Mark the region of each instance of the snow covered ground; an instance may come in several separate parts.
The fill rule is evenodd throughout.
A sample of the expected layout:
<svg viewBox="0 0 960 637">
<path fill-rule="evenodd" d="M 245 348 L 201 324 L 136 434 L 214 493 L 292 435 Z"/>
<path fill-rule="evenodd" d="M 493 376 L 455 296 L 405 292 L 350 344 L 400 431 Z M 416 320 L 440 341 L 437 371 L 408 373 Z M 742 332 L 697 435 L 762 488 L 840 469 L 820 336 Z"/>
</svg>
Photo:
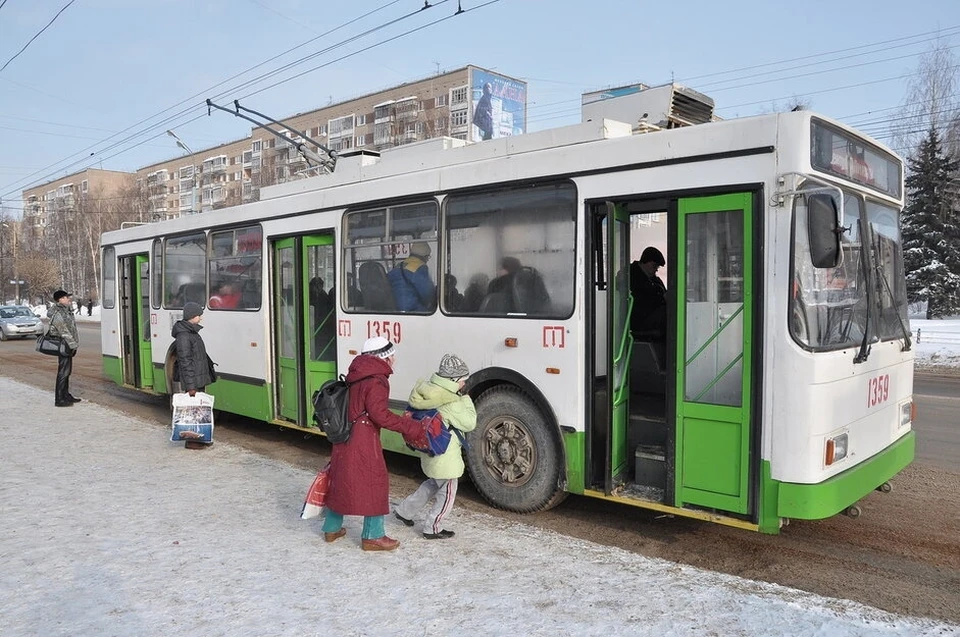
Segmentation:
<svg viewBox="0 0 960 637">
<path fill-rule="evenodd" d="M 85 401 L 68 410 L 54 409 L 50 393 L 0 377 L 0 409 L 19 417 L 0 419 L 2 482 L 0 486 L 0 635 L 56 637 L 96 635 L 204 637 L 217 636 L 396 635 L 400 636 L 487 635 L 677 635 L 960 636 L 960 626 L 894 615 L 862 605 L 650 558 L 455 508 L 451 516 L 455 539 L 429 542 L 390 517 L 387 532 L 403 542 L 394 553 L 365 553 L 359 549 L 359 519 L 348 518 L 348 535 L 334 544 L 323 543 L 319 520 L 302 521 L 297 517 L 312 474 L 220 442 L 207 450 L 191 451 L 168 441 L 168 431 Z"/>
</svg>

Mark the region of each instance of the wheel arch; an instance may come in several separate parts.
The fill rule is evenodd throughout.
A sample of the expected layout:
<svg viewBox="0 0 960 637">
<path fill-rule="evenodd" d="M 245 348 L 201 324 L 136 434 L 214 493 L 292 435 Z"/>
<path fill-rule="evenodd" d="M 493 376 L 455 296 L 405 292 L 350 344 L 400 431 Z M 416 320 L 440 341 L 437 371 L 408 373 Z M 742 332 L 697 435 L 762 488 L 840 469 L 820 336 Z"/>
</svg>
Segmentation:
<svg viewBox="0 0 960 637">
<path fill-rule="evenodd" d="M 559 423 L 558 417 L 547 399 L 537 386 L 525 376 L 514 370 L 501 367 L 489 367 L 480 370 L 476 373 L 470 376 L 465 385 L 464 391 L 475 401 L 486 391 L 493 388 L 503 386 L 512 386 L 522 391 L 532 399 L 537 407 L 550 424 L 549 431 L 561 454 L 560 463 L 559 487 L 565 491 L 567 484 L 567 464 L 566 449 Z"/>
</svg>

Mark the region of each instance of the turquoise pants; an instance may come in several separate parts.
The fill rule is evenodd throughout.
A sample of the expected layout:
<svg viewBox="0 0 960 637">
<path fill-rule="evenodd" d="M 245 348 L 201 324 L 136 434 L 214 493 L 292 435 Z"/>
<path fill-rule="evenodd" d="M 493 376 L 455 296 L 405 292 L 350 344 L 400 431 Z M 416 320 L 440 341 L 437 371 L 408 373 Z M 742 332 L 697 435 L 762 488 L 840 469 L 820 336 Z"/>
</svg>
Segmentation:
<svg viewBox="0 0 960 637">
<path fill-rule="evenodd" d="M 362 539 L 378 539 L 385 536 L 384 519 L 383 515 L 377 516 L 364 516 L 362 535 Z M 335 512 L 327 507 L 325 515 L 325 520 L 323 526 L 323 532 L 328 533 L 339 531 L 343 525 L 343 515 Z"/>
</svg>

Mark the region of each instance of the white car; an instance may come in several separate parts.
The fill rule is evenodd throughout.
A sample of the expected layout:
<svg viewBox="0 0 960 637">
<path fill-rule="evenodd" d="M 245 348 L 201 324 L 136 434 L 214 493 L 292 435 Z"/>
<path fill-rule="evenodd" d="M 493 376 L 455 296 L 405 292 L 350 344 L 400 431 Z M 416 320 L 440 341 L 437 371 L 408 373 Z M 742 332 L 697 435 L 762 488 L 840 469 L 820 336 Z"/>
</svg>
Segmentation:
<svg viewBox="0 0 960 637">
<path fill-rule="evenodd" d="M 8 339 L 18 337 L 22 338 L 38 336 L 44 332 L 44 325 L 39 316 L 34 313 L 29 307 L 21 306 L 0 306 L 0 342 Z"/>
</svg>

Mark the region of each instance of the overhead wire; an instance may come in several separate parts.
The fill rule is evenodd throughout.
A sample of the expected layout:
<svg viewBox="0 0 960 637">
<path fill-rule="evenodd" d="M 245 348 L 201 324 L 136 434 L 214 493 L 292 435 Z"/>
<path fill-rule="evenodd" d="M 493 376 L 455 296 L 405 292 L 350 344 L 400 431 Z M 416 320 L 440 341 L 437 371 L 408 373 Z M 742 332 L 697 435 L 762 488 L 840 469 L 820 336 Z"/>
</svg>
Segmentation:
<svg viewBox="0 0 960 637">
<path fill-rule="evenodd" d="M 15 54 L 0 68 L 0 72 L 4 71 L 10 63 L 11 63 L 25 51 L 30 45 L 34 41 L 53 24 L 60 15 L 71 5 L 76 1 L 74 0 L 70 0 L 67 4 L 57 12 L 57 14 L 37 33 Z M 2 8 L 3 4 L 0 4 L 0 8 Z M 4 0 L 4 4 L 7 2 Z"/>
<path fill-rule="evenodd" d="M 165 134 L 163 130 L 151 136 L 139 143 L 119 151 L 111 155 L 104 157 L 102 153 L 109 151 L 137 137 L 145 135 L 155 129 L 163 127 L 170 122 L 195 108 L 191 107 L 182 110 L 160 122 L 151 125 L 118 141 L 104 149 L 100 149 L 97 159 L 90 160 L 91 155 L 82 158 L 64 167 L 58 168 L 55 174 L 83 163 L 88 162 L 95 163 L 105 161 Z M 306 74 L 334 63 L 406 36 L 461 14 L 480 9 L 500 1 L 501 0 L 490 0 L 477 6 L 466 9 L 461 9 L 447 17 L 436 20 L 387 39 L 373 44 L 340 57 L 334 60 L 320 65 L 275 83 L 267 87 L 249 94 L 245 98 L 302 76 Z M 376 28 L 371 29 L 361 34 L 347 39 L 324 50 L 326 52 L 353 42 L 353 41 L 399 21 L 398 18 Z M 447 2 L 450 0 L 440 0 L 434 4 L 425 6 L 415 11 L 405 15 L 402 19 L 408 18 L 419 13 L 425 8 L 430 8 Z M 205 116 L 205 114 L 201 114 L 184 122 L 180 122 L 177 126 L 184 126 Z M 236 91 L 235 87 L 220 93 L 217 97 Z M 250 80 L 239 85 L 242 87 L 250 85 Z M 276 72 L 264 74 L 264 78 L 272 76 Z M 318 54 L 312 54 L 303 58 L 310 59 Z M 154 115 L 140 122 L 148 121 L 158 115 Z M 14 183 L 29 181 L 29 177 Z M 161 114 L 175 107 L 171 107 L 160 112 Z M 280 69 L 290 68 L 289 64 Z M 219 86 L 226 82 L 221 82 L 215 86 Z M 36 181 L 43 182 L 45 178 Z M 11 191 L 7 196 L 17 191 Z"/>
<path fill-rule="evenodd" d="M 19 188 L 21 184 L 29 182 L 32 177 L 55 168 L 55 171 L 35 180 L 38 184 L 44 182 L 53 176 L 87 161 L 90 155 L 84 155 L 89 151 L 94 150 L 97 146 L 140 126 L 194 99 L 209 95 L 210 91 L 311 43 L 320 38 L 347 27 L 360 20 L 400 2 L 400 0 L 392 0 L 283 52 L 238 73 L 173 105 L 139 121 L 95 144 L 89 146 L 22 179 L 15 181 L 8 187 Z M 197 108 L 205 108 L 205 102 L 201 101 L 177 112 L 163 120 L 133 133 L 95 152 L 101 155 L 146 133 L 157 127 L 169 124 L 179 117 Z M 358 36 L 353 36 L 323 50 L 328 51 L 350 43 Z M 363 33 L 367 35 L 395 23 L 396 19 L 374 28 Z M 405 19 L 421 13 L 423 8 L 405 14 L 400 19 Z M 216 99 L 237 89 L 231 88 L 212 96 Z M 289 67 L 288 64 L 262 76 L 267 77 Z M 83 156 L 72 163 L 61 166 L 61 164 L 78 155 Z M 199 118 L 198 117 L 185 122 L 178 122 L 180 127 Z M 301 61 L 309 60 L 313 54 L 304 57 Z M 17 190 L 12 190 L 3 196 L 13 194 Z M 435 4 L 441 4 L 450 0 L 441 0 Z M 242 83 L 240 87 L 245 87 L 249 83 Z M 108 158 L 99 157 L 98 162 Z"/>
</svg>

